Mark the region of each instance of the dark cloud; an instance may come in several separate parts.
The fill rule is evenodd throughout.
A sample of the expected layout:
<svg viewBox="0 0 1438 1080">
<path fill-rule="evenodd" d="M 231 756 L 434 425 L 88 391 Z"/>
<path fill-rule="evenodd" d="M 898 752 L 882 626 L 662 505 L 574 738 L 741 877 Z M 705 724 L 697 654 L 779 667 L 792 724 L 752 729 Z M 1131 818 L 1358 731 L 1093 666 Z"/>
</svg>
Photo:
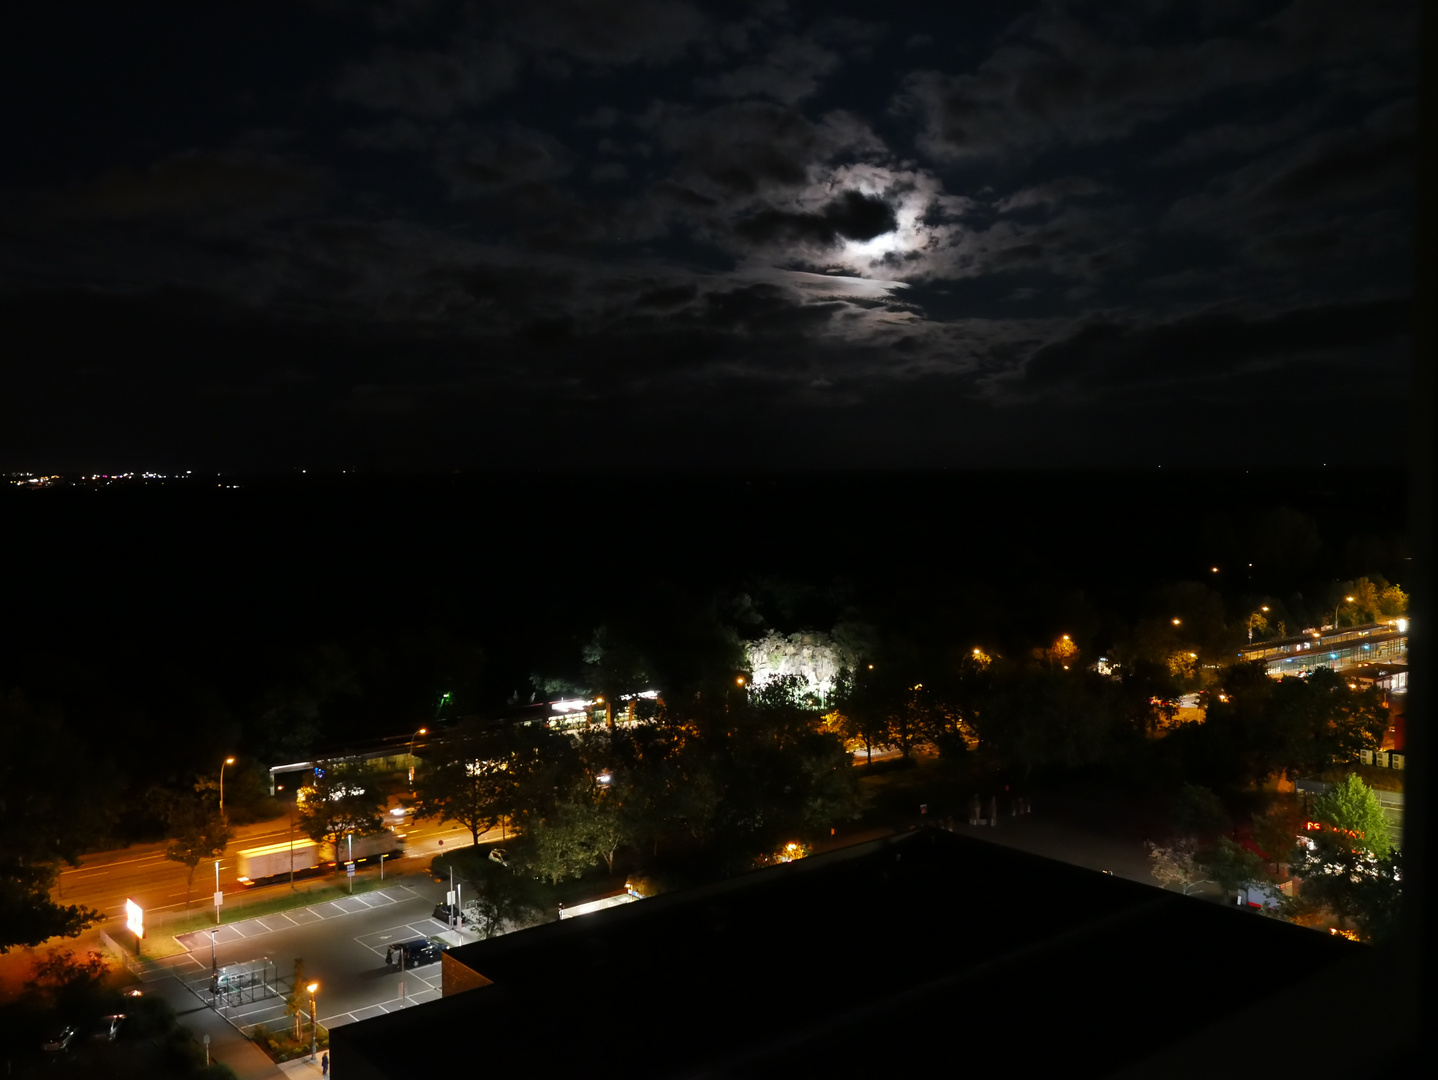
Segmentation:
<svg viewBox="0 0 1438 1080">
<path fill-rule="evenodd" d="M 893 210 L 882 198 L 866 196 L 859 192 L 849 191 L 812 213 L 799 213 L 765 210 L 739 222 L 734 229 L 740 236 L 748 240 L 768 243 L 787 239 L 832 246 L 839 238 L 866 241 L 895 229 L 898 223 Z"/>
<path fill-rule="evenodd" d="M 421 116 L 447 116 L 464 107 L 477 105 L 515 86 L 521 61 L 513 50 L 497 42 L 479 42 L 451 52 L 384 49 L 372 60 L 347 67 L 333 83 L 332 92 L 337 100 L 353 103 L 375 111 L 406 113 Z"/>
<path fill-rule="evenodd" d="M 1256 364 L 1293 362 L 1334 355 L 1407 337 L 1411 320 L 1411 302 L 1406 299 L 1386 298 L 1286 311 L 1272 316 L 1218 312 L 1201 313 L 1166 322 L 1143 324 L 1136 321 L 1099 318 L 1087 321 L 1061 339 L 1037 349 L 1024 367 L 1025 382 L 1035 388 L 1065 384 L 1091 391 L 1126 382 L 1168 383 L 1207 380 Z"/>
<path fill-rule="evenodd" d="M 1092 197 L 1108 190 L 1106 186 L 1086 177 L 1072 176 L 1025 188 L 998 201 L 994 207 L 1000 213 L 1038 208 L 1053 208 L 1078 198 Z"/>
<path fill-rule="evenodd" d="M 678 58 L 706 32 L 711 20 L 698 5 L 682 0 L 530 0 L 524 4 L 504 5 L 500 28 L 508 36 L 540 52 L 560 54 L 598 66 L 668 63 Z"/>
<path fill-rule="evenodd" d="M 1172 14 L 1143 4 L 1095 5 L 1048 3 L 1016 19 L 1001 35 L 992 52 L 974 69 L 960 73 L 928 71 L 910 75 L 901 103 L 923 116 L 922 145 L 934 155 L 955 161 L 1031 152 L 1058 146 L 1096 144 L 1122 139 L 1222 94 L 1252 90 L 1325 65 L 1378 55 L 1400 58 L 1410 51 L 1404 38 L 1414 30 L 1412 6 L 1394 3 L 1355 19 L 1351 7 L 1330 3 L 1293 3 L 1269 17 L 1255 5 L 1250 21 L 1224 20 L 1198 38 L 1175 39 L 1163 32 L 1163 21 Z"/>
<path fill-rule="evenodd" d="M 787 35 L 773 45 L 761 61 L 743 66 L 719 75 L 703 77 L 697 81 L 698 88 L 705 93 L 728 98 L 767 97 L 787 105 L 792 105 L 814 94 L 825 77 L 833 73 L 840 65 L 840 56 L 815 41 Z"/>
</svg>

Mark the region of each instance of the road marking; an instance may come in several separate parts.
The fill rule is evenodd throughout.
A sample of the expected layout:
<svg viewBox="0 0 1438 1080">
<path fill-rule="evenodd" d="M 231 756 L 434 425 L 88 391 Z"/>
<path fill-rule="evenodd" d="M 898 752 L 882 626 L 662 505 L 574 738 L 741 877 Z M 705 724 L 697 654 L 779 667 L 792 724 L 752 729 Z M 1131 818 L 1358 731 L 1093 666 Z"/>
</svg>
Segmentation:
<svg viewBox="0 0 1438 1080">
<path fill-rule="evenodd" d="M 87 864 L 68 870 L 62 871 L 62 877 L 104 871 L 119 866 L 128 865 L 149 860 L 164 860 L 163 853 L 153 853 L 126 860 L 120 860 L 104 863 Z"/>
</svg>

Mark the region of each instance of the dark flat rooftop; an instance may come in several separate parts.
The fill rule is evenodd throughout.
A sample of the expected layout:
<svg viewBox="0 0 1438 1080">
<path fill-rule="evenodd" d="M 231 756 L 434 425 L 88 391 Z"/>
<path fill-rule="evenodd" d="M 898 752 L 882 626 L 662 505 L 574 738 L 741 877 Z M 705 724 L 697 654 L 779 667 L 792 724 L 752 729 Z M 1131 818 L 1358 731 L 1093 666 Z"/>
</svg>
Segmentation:
<svg viewBox="0 0 1438 1080">
<path fill-rule="evenodd" d="M 984 1061 L 1014 1076 L 1063 1069 L 1063 1075 L 1107 1075 L 1366 948 L 1262 917 L 931 828 L 454 949 L 451 956 L 494 982 L 492 986 L 334 1030 L 333 1041 L 347 1077 L 403 1077 L 422 1060 L 428 1075 L 447 1065 L 529 1070 L 532 1074 L 641 1077 L 849 1075 L 868 1068 L 911 1073 L 932 1064 Z"/>
</svg>

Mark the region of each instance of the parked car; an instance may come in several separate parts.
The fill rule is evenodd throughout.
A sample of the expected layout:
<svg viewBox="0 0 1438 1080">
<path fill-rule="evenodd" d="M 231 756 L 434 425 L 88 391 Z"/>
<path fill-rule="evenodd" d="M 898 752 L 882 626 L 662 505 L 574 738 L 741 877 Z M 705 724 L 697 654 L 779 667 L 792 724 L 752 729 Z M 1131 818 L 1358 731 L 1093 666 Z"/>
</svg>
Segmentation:
<svg viewBox="0 0 1438 1080">
<path fill-rule="evenodd" d="M 113 1014 L 102 1017 L 97 1023 L 91 1032 L 91 1040 L 98 1042 L 112 1042 L 116 1040 L 122 1025 L 126 1018 L 126 1014 Z"/>
<path fill-rule="evenodd" d="M 453 920 L 453 911 L 450 905 L 444 903 L 440 903 L 435 906 L 432 915 L 433 918 L 447 924 L 451 924 Z"/>
<path fill-rule="evenodd" d="M 445 946 L 443 942 L 432 939 L 426 939 L 422 938 L 403 943 L 399 948 L 403 954 L 405 967 L 411 967 L 426 963 L 437 961 L 444 950 Z"/>
<path fill-rule="evenodd" d="M 72 1025 L 56 1026 L 50 1031 L 42 1042 L 42 1049 L 48 1052 L 56 1052 L 68 1050 L 76 1035 L 76 1028 Z"/>
</svg>

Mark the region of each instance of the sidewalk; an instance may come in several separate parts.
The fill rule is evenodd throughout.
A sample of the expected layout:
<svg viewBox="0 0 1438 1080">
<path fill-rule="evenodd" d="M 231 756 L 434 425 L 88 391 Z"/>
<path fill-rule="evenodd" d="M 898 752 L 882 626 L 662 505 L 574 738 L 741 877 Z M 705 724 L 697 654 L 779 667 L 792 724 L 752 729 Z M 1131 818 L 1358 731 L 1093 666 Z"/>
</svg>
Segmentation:
<svg viewBox="0 0 1438 1080">
<path fill-rule="evenodd" d="M 188 1030 L 199 1044 L 203 1045 L 207 1035 L 209 1039 L 209 1053 L 212 1060 L 229 1066 L 241 1080 L 281 1080 L 286 1074 L 270 1060 L 266 1054 L 247 1039 L 213 1009 L 205 1004 L 176 977 L 167 973 L 161 977 L 144 982 L 144 992 L 148 995 L 160 997 L 171 1005 L 180 1024 Z M 320 1072 L 316 1064 L 315 1075 Z"/>
<path fill-rule="evenodd" d="M 316 1078 L 323 1076 L 319 1056 L 311 1060 L 308 1056 L 282 1063 L 278 1067 L 280 1074 L 285 1077 Z M 331 1065 L 331 1074 L 333 1074 L 333 1059 Z M 322 1056 L 326 1051 L 321 1051 Z"/>
</svg>

